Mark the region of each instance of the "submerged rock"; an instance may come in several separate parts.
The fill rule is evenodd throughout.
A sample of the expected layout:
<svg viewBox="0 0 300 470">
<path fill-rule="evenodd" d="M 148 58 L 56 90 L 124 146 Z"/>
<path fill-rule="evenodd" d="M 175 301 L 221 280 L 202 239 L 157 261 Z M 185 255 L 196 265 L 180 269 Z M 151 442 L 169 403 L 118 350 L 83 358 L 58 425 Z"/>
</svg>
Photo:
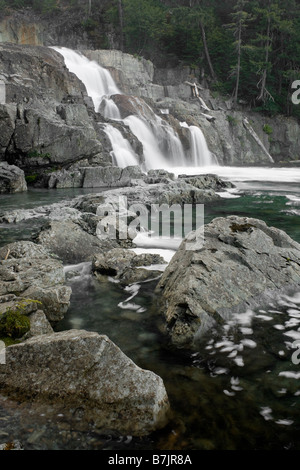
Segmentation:
<svg viewBox="0 0 300 470">
<path fill-rule="evenodd" d="M 157 291 L 160 295 L 160 309 L 165 319 L 165 324 L 173 343 L 178 346 L 190 346 L 198 340 L 204 332 L 229 318 L 232 314 L 243 313 L 249 308 L 273 301 L 277 294 L 300 285 L 300 245 L 294 241 L 284 232 L 273 227 L 268 227 L 265 222 L 256 219 L 232 216 L 225 218 L 217 218 L 204 227 L 204 243 L 202 243 L 202 228 L 190 233 L 183 242 L 164 273 L 157 287 Z"/>
<path fill-rule="evenodd" d="M 6 348 L 6 365 L 0 366 L 0 386 L 2 390 L 9 392 L 20 400 L 32 399 L 55 404 L 63 403 L 64 405 L 81 409 L 82 420 L 93 422 L 95 426 L 104 430 L 112 430 L 136 436 L 146 435 L 165 425 L 170 407 L 166 391 L 162 379 L 152 372 L 139 368 L 112 342 L 105 336 L 82 330 L 72 330 L 64 332 L 39 336 Z"/>
</svg>

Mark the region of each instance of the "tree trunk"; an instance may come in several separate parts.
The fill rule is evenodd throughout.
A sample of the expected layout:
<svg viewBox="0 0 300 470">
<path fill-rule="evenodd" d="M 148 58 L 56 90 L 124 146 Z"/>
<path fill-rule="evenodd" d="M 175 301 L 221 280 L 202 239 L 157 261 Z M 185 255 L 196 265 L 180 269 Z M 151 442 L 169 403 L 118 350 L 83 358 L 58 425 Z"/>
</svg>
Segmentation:
<svg viewBox="0 0 300 470">
<path fill-rule="evenodd" d="M 124 26 L 124 20 L 123 7 L 122 0 L 118 0 L 118 9 L 119 15 L 120 33 L 120 48 L 123 53 L 124 51 L 124 32 L 123 34 Z"/>
<path fill-rule="evenodd" d="M 267 66 L 269 59 L 269 50 L 271 43 L 270 30 L 271 32 L 271 21 L 270 14 L 268 15 L 267 32 L 266 50 L 265 53 L 265 68 L 263 71 L 262 77 L 259 83 L 260 83 L 260 93 L 257 99 L 264 102 L 266 101 L 267 97 L 272 97 L 269 93 L 266 88 L 267 76 Z"/>
<path fill-rule="evenodd" d="M 205 56 L 209 67 L 211 78 L 212 76 L 213 81 L 217 81 L 217 78 L 212 64 L 208 48 L 207 43 L 205 29 L 203 24 L 201 20 L 200 22 L 200 26 L 202 35 L 202 39 L 204 48 Z"/>
<path fill-rule="evenodd" d="M 88 0 L 88 17 L 92 16 L 91 15 L 92 0 Z"/>
<path fill-rule="evenodd" d="M 234 95 L 234 105 L 235 107 L 237 106 L 239 87 L 240 78 L 241 62 L 241 45 L 242 27 L 242 23 L 240 19 L 239 23 L 238 38 L 238 57 L 237 68 L 236 83 Z"/>
</svg>

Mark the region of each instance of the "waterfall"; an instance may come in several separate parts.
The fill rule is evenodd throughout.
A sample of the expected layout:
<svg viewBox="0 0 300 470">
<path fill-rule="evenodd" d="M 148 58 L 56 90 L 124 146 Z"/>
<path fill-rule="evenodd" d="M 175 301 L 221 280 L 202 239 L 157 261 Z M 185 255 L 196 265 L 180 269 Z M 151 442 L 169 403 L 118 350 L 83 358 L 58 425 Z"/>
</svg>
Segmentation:
<svg viewBox="0 0 300 470">
<path fill-rule="evenodd" d="M 189 126 L 190 134 L 191 154 L 192 166 L 200 167 L 201 166 L 211 166 L 217 164 L 216 159 L 209 150 L 203 133 L 199 127 L 195 126 Z"/>
<path fill-rule="evenodd" d="M 117 165 L 122 168 L 124 168 L 127 166 L 138 165 L 138 157 L 133 150 L 129 142 L 123 136 L 119 130 L 115 127 L 107 123 L 104 128 L 105 133 L 106 133 L 111 143 L 113 151 L 113 156 Z"/>
<path fill-rule="evenodd" d="M 64 57 L 66 67 L 82 81 L 86 88 L 88 95 L 92 98 L 96 112 L 101 113 L 104 118 L 117 121 L 129 127 L 133 135 L 142 143 L 146 170 L 153 169 L 191 166 L 200 166 L 213 165 L 217 163 L 209 151 L 202 130 L 195 126 L 188 126 L 190 133 L 190 154 L 184 152 L 182 144 L 179 137 L 171 125 L 165 120 L 156 115 L 153 111 L 143 100 L 136 98 L 132 99 L 134 114 L 122 119 L 120 111 L 116 103 L 111 99 L 112 95 L 122 94 L 115 83 L 109 71 L 102 67 L 96 61 L 91 61 L 81 54 L 67 48 L 59 47 L 52 47 Z M 111 142 L 113 156 L 118 166 L 134 165 L 138 164 L 139 159 L 131 147 L 130 143 L 126 140 L 118 129 L 112 125 L 104 125 L 103 129 Z"/>
<path fill-rule="evenodd" d="M 96 112 L 99 112 L 99 107 L 104 97 L 109 97 L 115 94 L 119 94 L 120 92 L 108 70 L 102 67 L 94 61 L 91 61 L 83 55 L 64 47 L 53 47 L 53 49 L 60 53 L 64 58 L 66 67 L 82 81 L 86 88 L 88 95 L 92 98 Z"/>
<path fill-rule="evenodd" d="M 107 97 L 104 97 L 100 105 L 99 110 L 104 117 L 108 119 L 117 120 L 121 120 L 121 115 L 118 107 L 114 102 L 113 100 Z"/>
<path fill-rule="evenodd" d="M 130 129 L 135 135 L 138 139 L 143 145 L 144 152 L 145 162 L 147 169 L 157 169 L 163 167 L 168 166 L 168 162 L 166 158 L 160 149 L 158 141 L 149 124 L 138 116 L 131 115 L 124 119 L 124 123 L 128 125 Z"/>
</svg>

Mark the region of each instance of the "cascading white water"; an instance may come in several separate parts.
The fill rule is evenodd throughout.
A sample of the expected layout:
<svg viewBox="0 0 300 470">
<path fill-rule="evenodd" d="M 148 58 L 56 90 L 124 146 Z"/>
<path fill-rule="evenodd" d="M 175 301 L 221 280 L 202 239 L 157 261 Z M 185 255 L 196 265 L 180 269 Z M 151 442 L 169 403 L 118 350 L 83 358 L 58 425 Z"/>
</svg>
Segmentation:
<svg viewBox="0 0 300 470">
<path fill-rule="evenodd" d="M 145 169 L 169 168 L 181 166 L 202 166 L 218 164 L 209 151 L 202 130 L 195 126 L 186 126 L 190 129 L 191 151 L 191 157 L 185 154 L 179 137 L 170 124 L 153 113 L 152 109 L 143 102 L 137 103 L 136 111 L 137 115 L 131 115 L 122 120 L 118 105 L 111 99 L 111 95 L 122 94 L 108 71 L 97 63 L 74 51 L 67 48 L 55 47 L 52 48 L 63 55 L 67 68 L 79 78 L 85 86 L 88 94 L 93 100 L 95 111 L 100 113 L 106 118 L 124 123 L 143 145 Z M 104 130 L 108 136 L 112 145 L 114 157 L 118 166 L 138 164 L 138 158 L 132 149 L 129 143 L 114 126 L 104 126 Z"/>
<path fill-rule="evenodd" d="M 178 136 L 173 129 L 168 123 L 157 117 L 155 124 L 154 132 L 161 144 L 163 148 L 163 152 L 167 157 L 168 162 L 172 162 L 172 166 L 177 166 L 186 164 L 186 159 L 183 148 L 182 144 Z"/>
<path fill-rule="evenodd" d="M 124 168 L 127 166 L 138 165 L 138 158 L 131 146 L 129 142 L 123 136 L 119 130 L 113 126 L 108 123 L 104 128 L 104 130 L 110 140 L 113 150 L 113 155 L 115 159 L 117 166 Z"/>
<path fill-rule="evenodd" d="M 67 48 L 61 47 L 53 47 L 53 49 L 60 53 L 64 58 L 66 67 L 80 79 L 85 85 L 88 95 L 92 98 L 96 112 L 98 112 L 101 103 L 104 97 L 109 97 L 115 94 L 119 94 L 120 92 L 108 70 L 102 67 L 94 61 L 91 61 L 85 56 Z"/>
<path fill-rule="evenodd" d="M 118 107 L 112 99 L 105 97 L 102 101 L 100 106 L 99 109 L 105 118 L 115 120 L 121 120 L 121 115 Z"/>
<path fill-rule="evenodd" d="M 143 145 L 144 152 L 145 162 L 147 169 L 155 169 L 160 168 L 163 166 L 168 166 L 168 162 L 159 147 L 158 142 L 149 124 L 145 121 L 137 116 L 131 115 L 124 119 L 124 123 L 129 126 L 130 129 L 138 139 Z"/>
<path fill-rule="evenodd" d="M 199 127 L 195 126 L 189 126 L 190 133 L 191 151 L 192 166 L 211 166 L 217 164 L 216 160 L 209 150 L 203 133 Z"/>
</svg>

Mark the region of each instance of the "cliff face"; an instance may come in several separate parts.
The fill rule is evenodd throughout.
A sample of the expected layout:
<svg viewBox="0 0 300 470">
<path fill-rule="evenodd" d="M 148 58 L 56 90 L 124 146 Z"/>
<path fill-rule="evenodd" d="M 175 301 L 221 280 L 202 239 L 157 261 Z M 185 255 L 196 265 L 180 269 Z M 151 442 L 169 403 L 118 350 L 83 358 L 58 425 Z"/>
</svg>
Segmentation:
<svg viewBox="0 0 300 470">
<path fill-rule="evenodd" d="M 76 9 L 60 10 L 59 13 L 45 16 L 34 13 L 30 8 L 17 11 L 12 11 L 11 14 L 0 17 L 0 42 L 7 42 L 22 45 L 26 45 L 63 46 L 75 49 L 90 48 L 105 48 L 107 41 L 107 31 L 98 30 L 97 34 L 89 35 L 88 24 L 83 16 Z M 115 44 L 112 37 L 110 46 Z"/>
<path fill-rule="evenodd" d="M 150 61 L 111 49 L 95 49 L 78 19 L 72 19 L 76 28 L 67 27 L 67 18 L 62 16 L 57 24 L 50 21 L 48 27 L 43 20 L 25 11 L 3 19 L 0 23 L 0 81 L 0 158 L 30 171 L 42 169 L 46 170 L 69 167 L 80 161 L 80 165 L 111 165 L 110 149 L 106 137 L 97 124 L 104 120 L 95 114 L 91 103 L 81 82 L 65 68 L 63 58 L 47 46 L 60 45 L 81 50 L 88 57 L 109 70 L 123 94 L 142 98 L 177 130 L 185 147 L 187 139 L 182 123 L 198 126 L 203 130 L 209 149 L 223 165 L 252 165 L 293 162 L 299 159 L 300 139 L 299 124 L 295 119 L 282 116 L 270 119 L 245 109 L 233 112 L 229 102 L 213 96 L 206 87 L 198 90 L 208 109 L 202 107 L 199 98 L 194 96 L 189 83 L 194 83 L 199 75 L 197 71 L 186 67 L 167 69 L 157 69 Z"/>
<path fill-rule="evenodd" d="M 41 170 L 45 171 L 73 164 L 79 161 L 84 161 L 88 164 L 92 162 L 99 164 L 111 163 L 111 157 L 104 151 L 98 131 L 92 103 L 88 96 L 82 83 L 66 69 L 62 56 L 50 48 L 24 45 L 2 44 L 0 48 L 0 80 L 4 89 L 0 106 L 0 159 L 16 165 L 30 173 Z"/>
<path fill-rule="evenodd" d="M 269 164 L 271 155 L 275 163 L 295 161 L 299 160 L 300 142 L 299 124 L 296 119 L 280 116 L 269 118 L 248 110 L 235 111 L 231 109 L 231 104 L 219 98 L 214 98 L 208 89 L 204 88 L 198 92 L 210 111 L 206 110 L 201 106 L 199 99 L 194 97 L 189 83 L 194 83 L 196 72 L 188 67 L 184 67 L 173 69 L 156 69 L 150 61 L 114 50 L 88 50 L 83 53 L 92 60 L 109 69 L 119 88 L 126 94 L 137 96 L 145 99 L 159 113 L 167 112 L 179 122 L 185 122 L 189 125 L 197 125 L 202 129 L 208 144 L 210 151 L 216 155 L 220 163 L 228 165 Z"/>
</svg>

